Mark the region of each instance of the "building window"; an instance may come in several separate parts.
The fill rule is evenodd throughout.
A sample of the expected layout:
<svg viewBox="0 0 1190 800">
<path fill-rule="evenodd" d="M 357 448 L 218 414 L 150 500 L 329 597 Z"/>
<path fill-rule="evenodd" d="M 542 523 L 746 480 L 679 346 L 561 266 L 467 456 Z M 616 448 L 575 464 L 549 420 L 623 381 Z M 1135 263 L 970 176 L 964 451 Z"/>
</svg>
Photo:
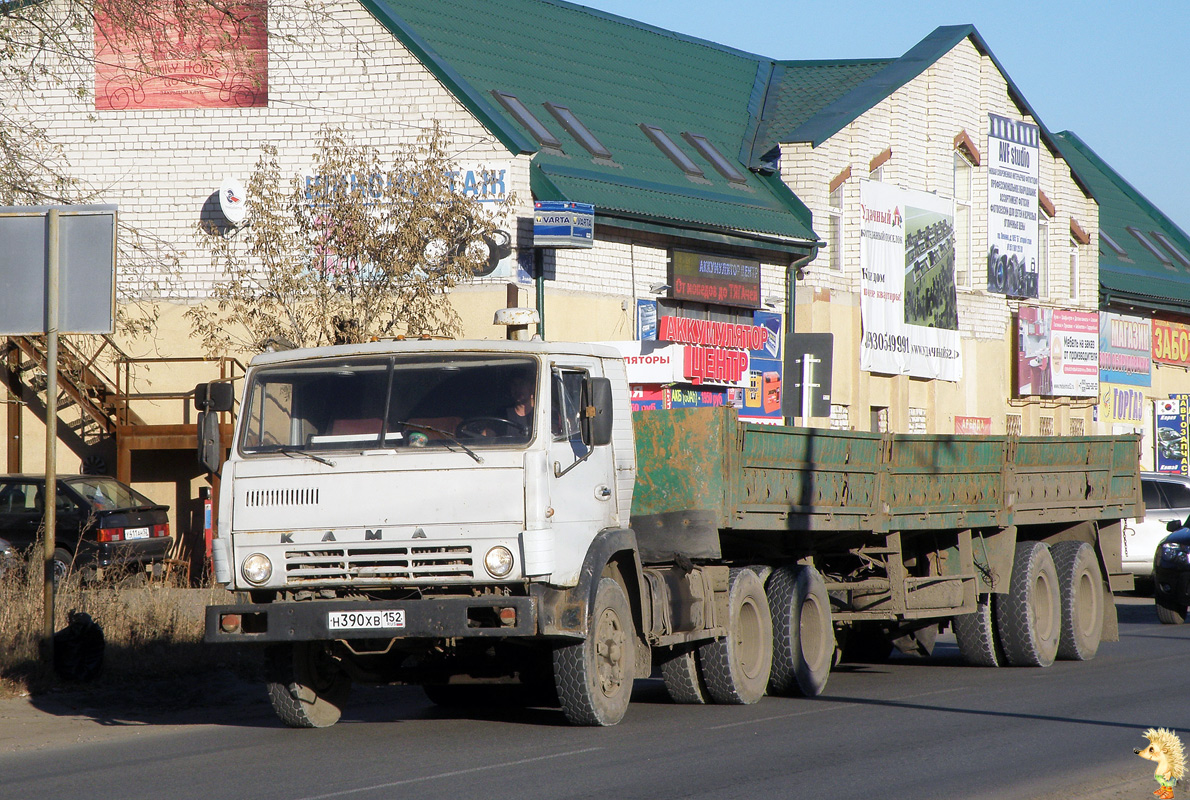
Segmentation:
<svg viewBox="0 0 1190 800">
<path fill-rule="evenodd" d="M 843 270 L 844 229 L 844 194 L 845 182 L 841 182 L 829 193 L 828 202 L 828 229 L 829 263 L 830 268 L 834 270 Z"/>
<path fill-rule="evenodd" d="M 704 136 L 687 132 L 680 134 L 684 140 L 698 151 L 707 161 L 711 163 L 720 174 L 732 183 L 739 184 L 747 184 L 747 179 L 744 174 L 719 152 L 717 148 Z"/>
<path fill-rule="evenodd" d="M 669 137 L 661 128 L 641 123 L 639 127 L 654 144 L 677 166 L 690 178 L 702 178 L 704 173 Z"/>
<path fill-rule="evenodd" d="M 1038 215 L 1037 267 L 1038 271 L 1038 298 L 1049 298 L 1049 217 L 1043 212 Z"/>
<path fill-rule="evenodd" d="M 1039 421 L 1040 425 L 1040 436 L 1054 436 L 1054 417 L 1042 416 Z"/>
<path fill-rule="evenodd" d="M 1070 436 L 1085 436 L 1085 420 L 1080 417 L 1074 417 L 1069 420 L 1070 424 Z"/>
<path fill-rule="evenodd" d="M 1022 421 L 1022 415 L 1018 414 L 1006 414 L 1006 434 L 1012 436 L 1018 436 L 1022 435 L 1023 428 Z"/>
<path fill-rule="evenodd" d="M 497 100 L 534 138 L 543 147 L 561 151 L 561 142 L 546 127 L 542 122 L 535 117 L 517 96 L 497 90 L 492 90 L 492 94 Z"/>
<path fill-rule="evenodd" d="M 573 137 L 594 157 L 607 160 L 612 159 L 612 154 L 579 119 L 570 108 L 545 101 L 544 106 Z"/>
<path fill-rule="evenodd" d="M 1068 296 L 1070 300 L 1074 301 L 1078 300 L 1079 294 L 1079 245 L 1078 241 L 1072 238 L 1069 244 L 1069 292 Z"/>
<path fill-rule="evenodd" d="M 953 172 L 955 207 L 955 275 L 956 285 L 960 287 L 971 288 L 973 281 L 971 270 L 971 231 L 972 165 L 959 150 L 955 150 L 953 156 Z"/>
<path fill-rule="evenodd" d="M 873 181 L 880 182 L 883 180 L 883 166 L 879 166 L 873 170 L 869 174 L 869 179 Z"/>
</svg>

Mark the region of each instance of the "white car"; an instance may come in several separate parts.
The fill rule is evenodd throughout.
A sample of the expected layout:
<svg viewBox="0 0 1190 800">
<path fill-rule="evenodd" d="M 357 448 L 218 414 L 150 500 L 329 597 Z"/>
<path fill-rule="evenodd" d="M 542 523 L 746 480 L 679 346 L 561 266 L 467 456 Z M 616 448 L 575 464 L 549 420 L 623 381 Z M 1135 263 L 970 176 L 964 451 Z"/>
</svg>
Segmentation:
<svg viewBox="0 0 1190 800">
<path fill-rule="evenodd" d="M 1169 533 L 1167 526 L 1170 521 L 1185 522 L 1190 514 L 1190 478 L 1178 475 L 1146 472 L 1141 474 L 1143 499 L 1146 509 L 1145 517 L 1141 519 L 1128 519 L 1124 521 L 1122 544 L 1122 560 L 1124 570 L 1140 577 L 1152 578 L 1155 556 L 1158 545 Z"/>
</svg>

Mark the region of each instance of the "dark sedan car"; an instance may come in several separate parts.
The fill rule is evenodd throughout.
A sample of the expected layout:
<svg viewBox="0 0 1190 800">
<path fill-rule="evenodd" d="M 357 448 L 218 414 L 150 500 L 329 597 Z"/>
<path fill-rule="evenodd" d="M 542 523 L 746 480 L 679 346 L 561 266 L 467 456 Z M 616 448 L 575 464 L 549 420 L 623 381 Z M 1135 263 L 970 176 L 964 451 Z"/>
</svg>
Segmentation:
<svg viewBox="0 0 1190 800">
<path fill-rule="evenodd" d="M 158 504 L 110 477 L 79 475 L 58 478 L 57 486 L 56 548 L 54 552 L 55 575 L 60 578 L 72 569 L 81 569 L 98 576 L 111 567 L 136 570 L 164 561 L 172 546 L 167 514 L 168 506 Z M 45 500 L 45 477 L 35 475 L 2 475 L 0 479 L 0 536 L 15 548 L 24 549 L 36 543 L 43 520 Z"/>
<path fill-rule="evenodd" d="M 1154 588 L 1157 616 L 1163 624 L 1180 624 L 1185 621 L 1190 599 L 1190 527 L 1184 527 L 1186 523 L 1175 521 L 1168 524 L 1170 532 L 1158 545 L 1154 560 Z"/>
</svg>

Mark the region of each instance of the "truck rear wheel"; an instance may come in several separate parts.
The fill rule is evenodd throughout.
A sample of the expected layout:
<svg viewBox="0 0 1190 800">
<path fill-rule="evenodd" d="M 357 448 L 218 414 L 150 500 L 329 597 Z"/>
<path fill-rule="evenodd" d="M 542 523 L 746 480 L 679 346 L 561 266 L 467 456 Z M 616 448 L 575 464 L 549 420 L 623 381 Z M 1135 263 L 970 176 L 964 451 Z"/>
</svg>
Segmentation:
<svg viewBox="0 0 1190 800">
<path fill-rule="evenodd" d="M 698 657 L 709 695 L 717 704 L 749 704 L 757 702 L 766 692 L 773 658 L 773 634 L 771 613 L 763 585 L 754 571 L 745 568 L 732 570 L 730 575 L 728 635 L 700 645 Z"/>
<path fill-rule="evenodd" d="M 773 630 L 773 657 L 768 687 L 770 694 L 816 696 L 825 688 L 834 656 L 835 642 L 830 609 L 830 600 L 820 573 L 812 566 L 783 567 L 773 572 L 766 585 Z"/>
<path fill-rule="evenodd" d="M 992 668 L 1001 666 L 1007 663 L 1001 644 L 995 630 L 995 595 L 990 594 L 980 598 L 975 613 L 956 616 L 952 620 L 952 626 L 962 658 L 971 666 Z"/>
<path fill-rule="evenodd" d="M 1087 542 L 1069 541 L 1055 544 L 1050 548 L 1058 577 L 1062 612 L 1062 627 L 1057 656 L 1061 659 L 1083 661 L 1094 658 L 1101 640 L 1104 608 L 1103 577 L 1094 548 Z"/>
<path fill-rule="evenodd" d="M 1061 631 L 1061 602 L 1056 568 L 1048 547 L 1043 542 L 1030 541 L 1017 543 L 1009 590 L 996 605 L 997 632 L 1000 636 L 1009 666 L 1050 666 L 1056 658 Z"/>
<path fill-rule="evenodd" d="M 340 719 L 342 707 L 350 693 L 351 681 L 334 660 L 326 644 L 319 642 L 297 642 L 292 644 L 270 645 L 266 652 L 266 677 L 270 702 L 276 714 L 287 726 L 299 728 L 319 728 L 332 726 Z"/>
<path fill-rule="evenodd" d="M 710 702 L 710 697 L 698 663 L 697 652 L 691 649 L 685 649 L 661 662 L 661 674 L 665 688 L 672 701 L 677 704 L 706 704 Z"/>
<path fill-rule="evenodd" d="M 553 654 L 554 677 L 560 703 L 566 717 L 572 724 L 588 726 L 608 726 L 617 724 L 625 714 L 630 700 L 635 674 L 636 636 L 627 597 L 623 588 L 612 578 L 604 577 L 599 581 L 589 635 L 585 640 L 556 649 Z"/>
</svg>

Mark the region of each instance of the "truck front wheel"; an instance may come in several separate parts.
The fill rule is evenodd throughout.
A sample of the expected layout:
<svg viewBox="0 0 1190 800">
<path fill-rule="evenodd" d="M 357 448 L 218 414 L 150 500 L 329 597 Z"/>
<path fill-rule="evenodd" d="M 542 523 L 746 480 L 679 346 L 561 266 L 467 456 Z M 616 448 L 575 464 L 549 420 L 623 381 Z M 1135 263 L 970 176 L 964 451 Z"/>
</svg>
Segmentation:
<svg viewBox="0 0 1190 800">
<path fill-rule="evenodd" d="M 339 720 L 342 708 L 350 692 L 352 682 L 335 661 L 324 642 L 298 642 L 293 644 L 271 645 L 266 652 L 266 677 L 270 702 L 276 714 L 287 726 L 299 728 L 319 728 L 332 726 Z"/>
<path fill-rule="evenodd" d="M 765 693 L 769 680 L 773 657 L 773 633 L 771 613 L 763 585 L 754 571 L 744 568 L 730 571 L 728 635 L 700 645 L 698 657 L 710 696 L 718 704 L 749 704 L 757 702 Z"/>
<path fill-rule="evenodd" d="M 821 574 L 812 566 L 799 566 L 794 568 L 784 567 L 773 571 L 766 586 L 773 628 L 773 656 L 769 687 L 771 694 L 816 696 L 822 692 L 828 679 L 835 648 L 829 598 Z"/>
<path fill-rule="evenodd" d="M 553 654 L 554 677 L 559 700 L 565 716 L 572 724 L 588 726 L 608 726 L 617 724 L 625 714 L 630 700 L 635 674 L 636 636 L 628 600 L 623 588 L 612 578 L 604 577 L 599 581 L 589 636 L 584 640 L 556 649 Z"/>
<path fill-rule="evenodd" d="M 1050 666 L 1056 658 L 1060 637 L 1062 612 L 1057 572 L 1049 548 L 1042 542 L 1028 541 L 1017 543 L 1009 591 L 996 605 L 997 629 L 1009 664 L 1013 666 Z"/>
</svg>

